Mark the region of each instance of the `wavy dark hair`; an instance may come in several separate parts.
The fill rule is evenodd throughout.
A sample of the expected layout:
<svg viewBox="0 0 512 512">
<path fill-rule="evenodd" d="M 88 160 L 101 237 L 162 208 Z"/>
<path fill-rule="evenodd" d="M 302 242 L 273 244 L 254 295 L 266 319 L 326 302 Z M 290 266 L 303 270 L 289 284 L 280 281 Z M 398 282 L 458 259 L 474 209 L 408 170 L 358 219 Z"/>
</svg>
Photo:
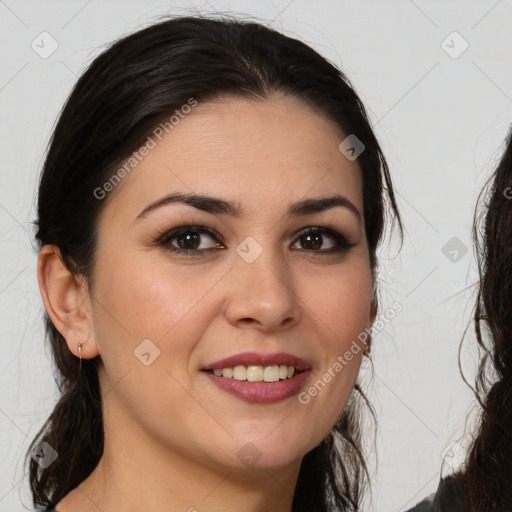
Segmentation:
<svg viewBox="0 0 512 512">
<path fill-rule="evenodd" d="M 387 165 L 362 103 L 342 72 L 307 45 L 257 22 L 229 17 L 182 16 L 163 19 L 113 43 L 92 62 L 76 83 L 60 115 L 49 144 L 39 186 L 36 240 L 40 249 L 44 244 L 55 244 L 60 249 L 63 261 L 71 273 L 84 275 L 91 291 L 97 236 L 96 229 L 99 216 L 106 201 L 99 201 L 94 194 L 145 140 L 156 126 L 192 98 L 201 102 L 232 96 L 261 101 L 274 92 L 290 95 L 330 120 L 345 134 L 353 134 L 364 143 L 365 149 L 358 158 L 363 180 L 364 218 L 372 271 L 376 269 L 376 250 L 383 236 L 388 216 L 403 230 Z M 102 402 L 98 374 L 98 358 L 83 361 L 80 373 L 78 359 L 70 353 L 62 336 L 45 313 L 45 326 L 56 367 L 56 379 L 61 396 L 53 411 L 31 444 L 26 460 L 33 501 L 36 506 L 50 501 L 56 503 L 88 477 L 100 460 L 103 450 Z M 369 475 L 362 451 L 359 414 L 361 405 L 367 402 L 357 385 L 354 396 L 330 434 L 303 458 L 293 500 L 293 512 L 326 512 L 332 509 L 358 512 Z M 44 440 L 55 448 L 60 456 L 44 470 L 28 455 Z"/>
<path fill-rule="evenodd" d="M 512 510 L 512 132 L 509 131 L 505 149 L 497 168 L 486 183 L 479 196 L 473 224 L 473 232 L 480 278 L 474 314 L 475 329 L 480 355 L 479 365 L 475 381 L 474 391 L 481 408 L 475 434 L 462 472 L 458 475 L 471 512 L 502 512 Z"/>
</svg>

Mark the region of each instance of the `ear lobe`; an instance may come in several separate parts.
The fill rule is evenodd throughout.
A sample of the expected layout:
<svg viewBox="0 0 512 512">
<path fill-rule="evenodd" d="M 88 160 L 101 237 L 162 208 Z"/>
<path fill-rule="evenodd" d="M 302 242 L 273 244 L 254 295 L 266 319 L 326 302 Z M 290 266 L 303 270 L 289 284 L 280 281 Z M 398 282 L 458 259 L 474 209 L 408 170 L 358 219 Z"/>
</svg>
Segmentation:
<svg viewBox="0 0 512 512">
<path fill-rule="evenodd" d="M 92 334 L 92 311 L 84 276 L 75 276 L 67 268 L 64 263 L 58 246 L 49 244 L 42 247 L 38 256 L 37 275 L 40 291 L 46 310 L 53 324 L 65 339 L 69 349 L 75 356 L 79 358 L 78 345 L 82 342 L 82 358 L 92 358 L 99 354 L 97 344 Z"/>
</svg>

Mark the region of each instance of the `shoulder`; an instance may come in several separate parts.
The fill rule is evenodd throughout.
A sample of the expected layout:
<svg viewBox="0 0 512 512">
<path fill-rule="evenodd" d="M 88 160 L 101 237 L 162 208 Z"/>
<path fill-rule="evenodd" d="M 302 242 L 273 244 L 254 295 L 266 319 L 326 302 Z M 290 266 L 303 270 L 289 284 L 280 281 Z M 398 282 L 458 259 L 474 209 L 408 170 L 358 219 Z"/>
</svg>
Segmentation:
<svg viewBox="0 0 512 512">
<path fill-rule="evenodd" d="M 407 512 L 465 512 L 469 509 L 461 478 L 450 476 L 441 481 L 436 492 L 419 503 Z"/>
</svg>

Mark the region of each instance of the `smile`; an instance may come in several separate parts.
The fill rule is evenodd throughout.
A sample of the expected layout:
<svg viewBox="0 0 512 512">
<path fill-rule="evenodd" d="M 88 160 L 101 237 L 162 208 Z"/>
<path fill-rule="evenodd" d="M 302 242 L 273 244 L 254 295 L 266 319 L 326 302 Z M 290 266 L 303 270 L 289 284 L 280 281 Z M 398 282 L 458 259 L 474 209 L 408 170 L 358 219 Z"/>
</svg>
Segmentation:
<svg viewBox="0 0 512 512">
<path fill-rule="evenodd" d="M 239 381 L 260 382 L 264 381 L 268 383 L 291 378 L 296 374 L 295 366 L 281 365 L 276 364 L 267 366 L 251 365 L 248 366 L 242 365 L 220 369 L 207 370 L 217 376 L 227 378 L 232 378 Z"/>
<path fill-rule="evenodd" d="M 241 400 L 252 403 L 265 404 L 276 403 L 298 394 L 305 385 L 306 379 L 310 376 L 311 370 L 300 371 L 294 370 L 292 377 L 288 377 L 271 382 L 267 382 L 262 380 L 254 381 L 247 380 L 247 374 L 242 381 L 234 377 L 229 378 L 224 376 L 216 375 L 213 370 L 203 370 L 203 374 L 207 377 L 221 390 L 236 397 Z M 250 375 L 253 370 L 249 370 Z M 255 369 L 255 373 L 260 371 Z M 287 372 L 290 368 L 291 367 L 287 367 Z"/>
</svg>

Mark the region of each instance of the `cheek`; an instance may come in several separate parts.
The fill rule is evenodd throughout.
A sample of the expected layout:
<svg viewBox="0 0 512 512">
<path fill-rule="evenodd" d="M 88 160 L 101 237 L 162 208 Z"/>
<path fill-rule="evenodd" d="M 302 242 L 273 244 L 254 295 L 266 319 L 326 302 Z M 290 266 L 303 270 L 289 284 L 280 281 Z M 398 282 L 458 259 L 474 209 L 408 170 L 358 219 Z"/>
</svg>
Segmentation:
<svg viewBox="0 0 512 512">
<path fill-rule="evenodd" d="M 153 261 L 149 257 L 145 262 L 145 257 L 137 258 L 124 256 L 111 261 L 107 260 L 97 274 L 100 285 L 98 292 L 102 304 L 122 326 L 136 338 L 152 337 L 161 338 L 170 332 L 181 322 L 194 317 L 197 321 L 196 312 L 200 310 L 203 314 L 208 313 L 204 306 L 208 303 L 206 293 L 215 284 L 216 278 L 215 273 L 206 274 L 202 277 L 193 274 L 193 269 L 177 269 L 172 266 Z"/>
<path fill-rule="evenodd" d="M 211 280 L 192 279 L 189 274 L 172 269 L 170 265 L 157 264 L 148 257 L 146 262 L 124 252 L 122 256 L 111 251 L 109 258 L 103 258 L 95 273 L 97 285 L 94 294 L 97 300 L 93 302 L 95 336 L 100 346 L 105 390 L 115 387 L 116 392 L 109 395 L 110 400 L 122 400 L 125 408 L 136 414 L 158 410 L 162 401 L 172 404 L 187 403 L 187 395 L 178 383 L 189 384 L 188 365 L 189 356 L 211 319 L 207 290 L 212 287 Z M 144 353 L 150 353 L 147 359 L 144 364 Z"/>
<path fill-rule="evenodd" d="M 149 344 L 158 357 L 151 365 L 153 369 L 159 367 L 171 369 L 182 382 L 189 382 L 188 363 L 190 355 L 217 313 L 219 305 L 213 301 L 213 288 L 226 272 L 221 269 L 198 270 L 197 266 L 177 268 L 161 257 L 157 260 L 143 255 L 134 255 L 127 251 L 116 253 L 112 250 L 104 252 L 104 257 L 100 260 L 95 273 L 97 286 L 94 294 L 97 299 L 94 304 L 94 322 L 96 338 L 100 346 L 101 357 L 110 380 L 115 382 L 129 369 L 137 374 L 145 369 L 134 353 L 144 340 L 150 339 L 156 348 Z"/>
<path fill-rule="evenodd" d="M 328 351 L 343 350 L 347 340 L 357 339 L 358 335 L 369 325 L 373 290 L 373 283 L 369 267 L 355 265 L 342 270 L 338 273 L 334 273 L 324 276 L 312 276 L 305 281 L 301 296 L 305 305 L 314 313 L 313 317 L 317 319 L 318 325 L 322 330 L 323 335 Z"/>
<path fill-rule="evenodd" d="M 299 398 L 299 402 L 306 407 L 310 407 L 313 415 L 318 419 L 317 424 L 326 426 L 325 436 L 342 413 L 353 389 L 358 375 L 362 359 L 363 343 L 366 337 L 365 329 L 370 328 L 370 317 L 373 283 L 369 268 L 354 266 L 327 280 L 315 280 L 308 281 L 304 289 L 303 296 L 308 298 L 303 302 L 312 313 L 312 318 L 316 318 L 315 338 L 322 348 L 321 362 L 310 385 Z M 323 288 L 318 286 L 320 282 L 327 283 Z"/>
</svg>

